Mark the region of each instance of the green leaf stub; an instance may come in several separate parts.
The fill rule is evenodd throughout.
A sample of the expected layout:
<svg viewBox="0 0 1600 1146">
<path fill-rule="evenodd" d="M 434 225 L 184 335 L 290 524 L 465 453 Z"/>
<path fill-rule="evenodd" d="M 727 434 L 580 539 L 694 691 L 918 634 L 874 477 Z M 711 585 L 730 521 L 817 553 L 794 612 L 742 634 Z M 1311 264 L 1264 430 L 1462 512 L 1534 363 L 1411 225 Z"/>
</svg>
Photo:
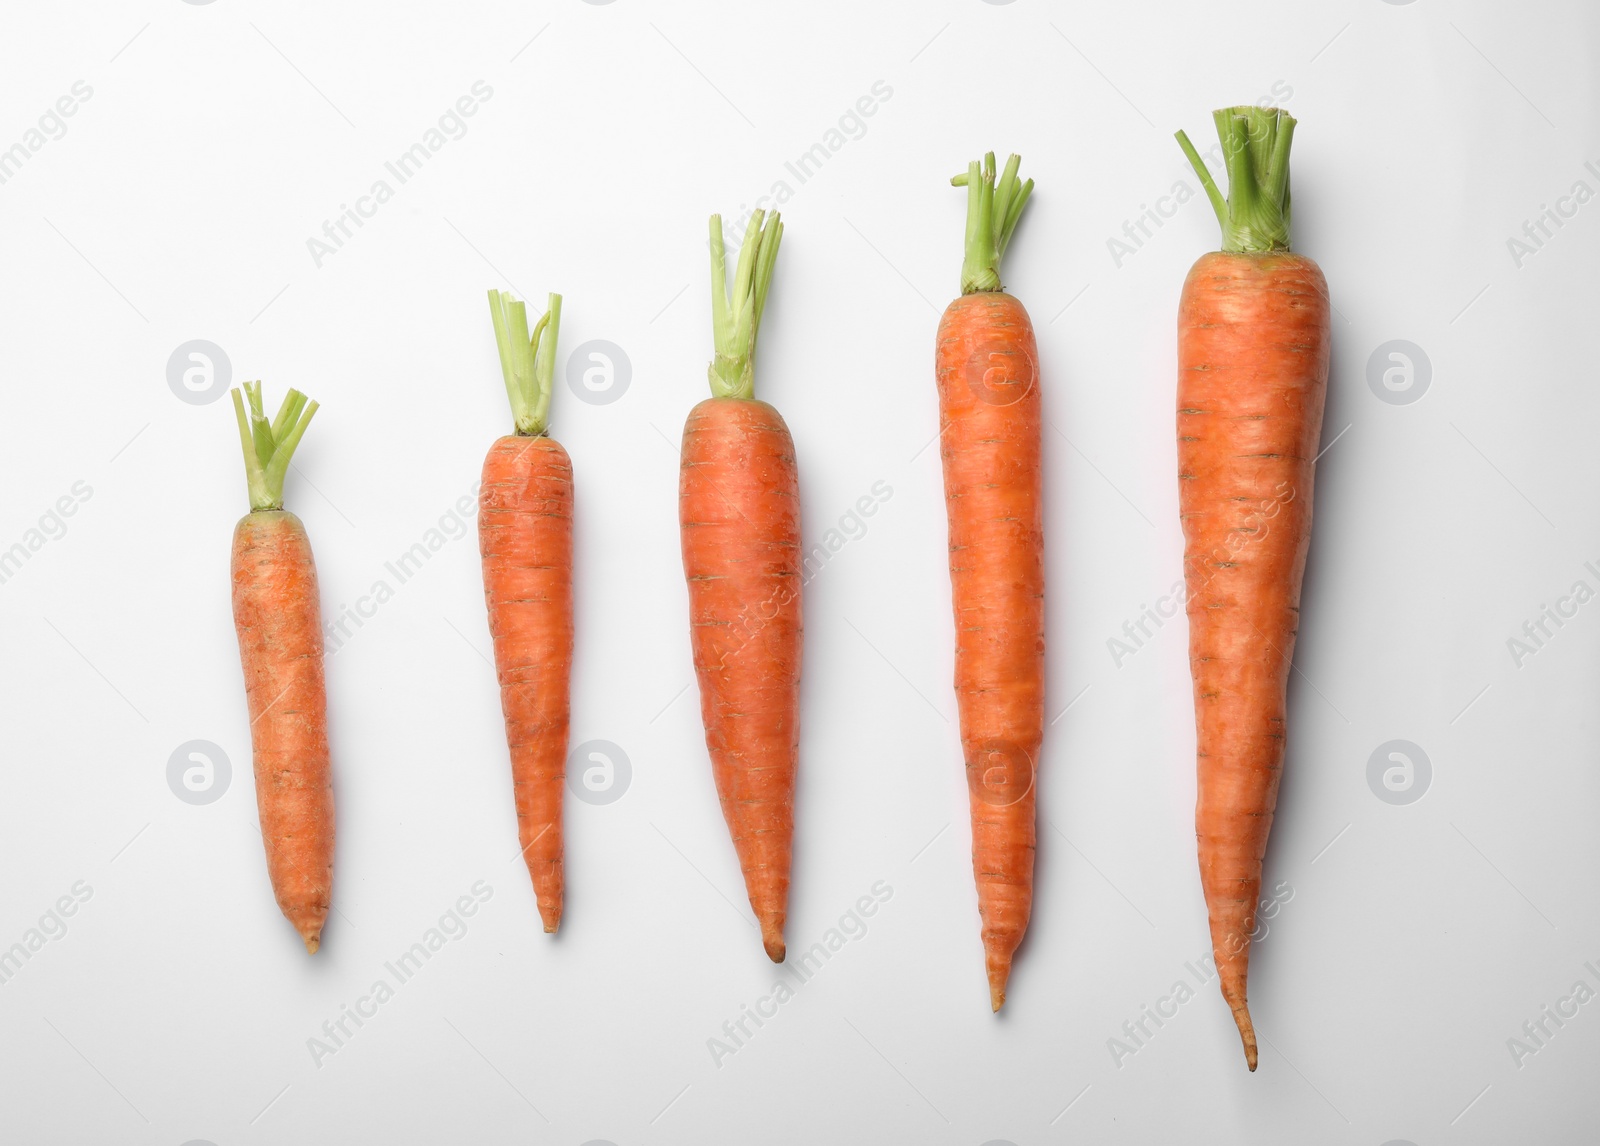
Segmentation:
<svg viewBox="0 0 1600 1146">
<path fill-rule="evenodd" d="M 1289 251 L 1291 206 L 1289 175 L 1290 150 L 1296 121 L 1284 110 L 1247 105 L 1216 110 L 1214 116 L 1228 179 L 1228 195 L 1224 199 L 1204 161 L 1181 129 L 1175 136 L 1206 191 L 1222 230 L 1222 251 L 1231 253 Z"/>
<path fill-rule="evenodd" d="M 754 396 L 754 358 L 758 332 L 783 232 L 779 212 L 769 214 L 759 209 L 752 213 L 742 240 L 731 296 L 727 284 L 725 247 L 720 215 L 712 215 L 709 222 L 715 355 L 708 369 L 709 384 L 714 396 L 750 399 Z"/>
<path fill-rule="evenodd" d="M 289 389 L 275 418 L 269 423 L 265 416 L 260 381 L 244 382 L 241 389 L 231 391 L 243 453 L 251 507 L 252 511 L 282 509 L 284 479 L 293 454 L 318 407 L 297 390 Z"/>
<path fill-rule="evenodd" d="M 1016 153 L 1010 156 L 1002 174 L 996 176 L 995 153 L 989 152 L 982 161 L 969 162 L 968 171 L 952 178 L 951 185 L 968 187 L 968 199 L 964 255 L 961 280 L 962 295 L 1003 290 L 1000 275 L 1000 263 L 1034 186 L 1032 178 L 1023 183 L 1018 176 L 1021 159 Z"/>
<path fill-rule="evenodd" d="M 491 289 L 488 296 L 499 355 L 516 431 L 519 436 L 539 436 L 547 431 L 553 384 L 554 363 L 561 316 L 561 296 L 553 293 L 548 296 L 548 311 L 539 318 L 530 334 L 525 304 L 507 292 Z"/>
</svg>

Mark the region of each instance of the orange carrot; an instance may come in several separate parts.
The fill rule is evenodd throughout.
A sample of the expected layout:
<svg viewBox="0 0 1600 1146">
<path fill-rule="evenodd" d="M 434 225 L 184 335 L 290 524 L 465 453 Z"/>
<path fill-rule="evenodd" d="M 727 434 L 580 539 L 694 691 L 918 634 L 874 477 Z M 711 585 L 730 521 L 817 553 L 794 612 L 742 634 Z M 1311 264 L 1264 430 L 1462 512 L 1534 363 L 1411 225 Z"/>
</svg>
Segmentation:
<svg viewBox="0 0 1600 1146">
<path fill-rule="evenodd" d="M 716 786 L 768 957 L 781 963 L 791 863 L 802 636 L 798 477 L 793 442 L 784 420 L 773 407 L 753 397 L 753 364 L 756 339 L 782 231 L 779 215 L 756 210 L 750 220 L 737 265 L 733 297 L 729 299 L 720 216 L 710 217 L 711 259 L 716 355 L 708 373 L 714 397 L 696 404 L 687 421 L 682 442 L 679 503 L 683 561 L 689 589 L 692 645 L 706 738 Z"/>
<path fill-rule="evenodd" d="M 1001 1009 L 1013 959 L 1031 914 L 1035 849 L 1036 770 L 1043 736 L 1044 688 L 1044 589 L 1041 490 L 1041 415 L 1037 352 L 1031 322 L 1021 302 L 1002 291 L 998 266 L 1034 184 L 1017 180 L 1020 157 L 1012 155 L 997 185 L 993 153 L 952 181 L 969 189 L 962 296 L 948 306 L 938 327 L 936 358 L 956 648 L 955 681 L 970 803 L 973 860 L 992 1010 Z"/>
<path fill-rule="evenodd" d="M 492 289 L 489 300 L 516 432 L 495 441 L 485 460 L 479 497 L 479 529 L 486 602 L 510 754 L 520 841 L 545 932 L 557 932 L 563 909 L 564 876 L 562 815 L 570 710 L 570 673 L 573 655 L 572 524 L 572 465 L 562 445 L 546 435 L 562 297 L 551 293 L 548 310 L 529 335 L 525 304 Z"/>
<path fill-rule="evenodd" d="M 300 934 L 309 953 L 317 952 L 331 900 L 334 823 L 318 584 L 310 544 L 300 519 L 283 509 L 282 487 L 289 462 L 318 405 L 291 389 L 271 424 L 264 417 L 259 381 L 243 384 L 250 414 L 238 390 L 232 392 L 245 463 L 251 510 L 235 527 L 231 561 L 232 603 L 250 715 L 257 802 L 269 875 L 279 907 Z"/>
<path fill-rule="evenodd" d="M 1177 413 L 1179 484 L 1197 733 L 1197 836 L 1201 877 L 1221 990 L 1240 1031 L 1250 1071 L 1257 1067 L 1257 1042 L 1247 1005 L 1246 982 L 1266 845 L 1276 803 L 1285 745 L 1287 683 L 1298 625 L 1300 595 L 1312 520 L 1314 461 L 1320 436 L 1329 361 L 1329 295 L 1317 264 L 1289 251 L 1289 154 L 1295 120 L 1276 108 L 1234 107 L 1215 112 L 1228 175 L 1229 196 L 1224 198 L 1184 132 L 1176 133 L 1217 213 L 1223 234 L 1222 251 L 1201 256 L 1185 279 L 1179 310 Z"/>
</svg>

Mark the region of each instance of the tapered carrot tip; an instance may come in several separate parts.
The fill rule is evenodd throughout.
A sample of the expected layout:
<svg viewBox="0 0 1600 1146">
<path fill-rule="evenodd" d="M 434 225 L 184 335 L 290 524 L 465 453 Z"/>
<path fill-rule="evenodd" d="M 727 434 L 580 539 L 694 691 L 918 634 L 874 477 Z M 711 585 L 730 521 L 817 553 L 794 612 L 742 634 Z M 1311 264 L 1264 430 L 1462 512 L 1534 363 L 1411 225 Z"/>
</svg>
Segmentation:
<svg viewBox="0 0 1600 1146">
<path fill-rule="evenodd" d="M 302 936 L 308 953 L 309 954 L 316 954 L 320 947 L 320 933 Z"/>
<path fill-rule="evenodd" d="M 782 923 L 776 920 L 764 920 L 762 924 L 762 934 L 764 948 L 770 959 L 775 963 L 782 963 L 786 956 L 786 948 L 782 933 Z"/>
<path fill-rule="evenodd" d="M 560 926 L 562 910 L 560 904 L 549 907 L 541 904 L 539 910 L 543 925 L 543 929 L 546 934 L 555 934 Z"/>
<path fill-rule="evenodd" d="M 1258 1049 L 1256 1037 L 1246 1004 L 1241 1002 L 1232 1005 L 1233 1016 L 1242 1038 L 1248 1068 L 1252 1073 L 1257 1069 L 1258 1059 Z"/>
<path fill-rule="evenodd" d="M 988 977 L 991 996 L 992 1011 L 996 1013 L 1000 1011 L 1005 1001 L 1006 995 L 1005 991 L 1011 968 L 1009 964 L 1001 965 L 993 964 L 988 967 Z"/>
</svg>

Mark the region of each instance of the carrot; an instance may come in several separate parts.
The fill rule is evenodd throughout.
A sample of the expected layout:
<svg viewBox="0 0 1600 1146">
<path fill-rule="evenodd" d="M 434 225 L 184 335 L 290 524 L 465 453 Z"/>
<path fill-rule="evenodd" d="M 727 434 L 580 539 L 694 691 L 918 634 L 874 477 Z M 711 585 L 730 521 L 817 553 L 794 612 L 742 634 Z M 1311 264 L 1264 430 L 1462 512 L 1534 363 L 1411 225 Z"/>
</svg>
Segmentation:
<svg viewBox="0 0 1600 1146">
<path fill-rule="evenodd" d="M 1044 593 L 1041 493 L 1041 414 L 1037 353 L 1032 325 L 1022 303 L 1002 290 L 998 266 L 1034 185 L 1018 181 L 1019 156 L 1012 155 L 997 184 L 992 152 L 951 181 L 968 189 L 966 248 L 960 296 L 945 310 L 938 328 L 936 356 L 950 569 L 956 638 L 955 685 L 969 794 L 973 860 L 992 1010 L 1001 1009 L 1014 956 L 1031 915 L 1035 843 L 1036 768 L 1043 737 Z"/>
<path fill-rule="evenodd" d="M 752 214 L 738 260 L 732 299 L 728 294 L 720 216 L 709 219 L 716 356 L 708 370 L 713 397 L 696 404 L 687 420 L 682 441 L 679 500 L 682 552 L 689 593 L 692 647 L 707 745 L 717 790 L 768 957 L 782 962 L 793 834 L 802 630 L 798 478 L 793 440 L 783 419 L 772 406 L 754 398 L 753 367 L 756 340 L 783 228 L 777 212 Z"/>
<path fill-rule="evenodd" d="M 292 456 L 318 406 L 291 389 L 271 424 L 264 418 L 260 382 L 244 383 L 249 415 L 238 390 L 231 391 L 244 455 L 251 510 L 235 528 L 231 560 L 232 604 L 250 716 L 257 801 L 269 875 L 279 907 L 300 934 L 309 953 L 317 952 L 331 901 L 334 819 L 318 586 L 310 543 L 300 519 L 283 509 L 282 485 Z"/>
<path fill-rule="evenodd" d="M 1214 112 L 1230 184 L 1226 201 L 1183 131 L 1176 136 L 1206 190 L 1223 230 L 1222 250 L 1201 256 L 1187 275 L 1179 306 L 1177 414 L 1180 501 L 1197 732 L 1197 836 L 1200 870 L 1221 990 L 1239 1029 L 1250 1071 L 1257 1067 L 1257 1043 L 1245 996 L 1251 936 L 1255 928 L 1264 854 L 1276 802 L 1285 748 L 1287 683 L 1298 625 L 1300 595 L 1312 520 L 1314 461 L 1320 436 L 1329 363 L 1329 298 L 1323 274 L 1311 259 L 1289 252 L 1289 154 L 1295 120 L 1276 108 L 1236 107 Z"/>
<path fill-rule="evenodd" d="M 479 531 L 486 601 L 511 763 L 520 840 L 545 933 L 557 932 L 563 909 L 564 877 L 562 812 L 570 717 L 570 675 L 574 645 L 572 567 L 573 537 L 571 461 L 563 447 L 547 434 L 562 297 L 550 294 L 549 309 L 529 335 L 525 304 L 492 289 L 489 300 L 504 376 L 513 411 L 515 434 L 501 437 L 491 446 L 484 464 L 479 499 Z"/>
</svg>

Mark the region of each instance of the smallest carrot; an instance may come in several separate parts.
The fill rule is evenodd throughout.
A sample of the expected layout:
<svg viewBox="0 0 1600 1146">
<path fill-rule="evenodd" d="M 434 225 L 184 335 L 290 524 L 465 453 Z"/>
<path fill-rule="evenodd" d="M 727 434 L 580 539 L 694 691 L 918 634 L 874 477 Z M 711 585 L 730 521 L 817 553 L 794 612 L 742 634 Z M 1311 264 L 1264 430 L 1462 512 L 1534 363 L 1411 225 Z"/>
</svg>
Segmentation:
<svg viewBox="0 0 1600 1146">
<path fill-rule="evenodd" d="M 290 389 L 274 421 L 265 418 L 259 381 L 243 384 L 249 412 L 238 390 L 232 392 L 246 472 L 251 511 L 238 522 L 234 533 L 231 564 L 232 604 L 248 701 L 257 802 L 269 876 L 280 908 L 299 933 L 309 953 L 316 953 L 331 902 L 334 818 L 318 583 L 309 540 L 299 517 L 283 509 L 283 485 L 292 456 L 318 406 Z"/>
</svg>

